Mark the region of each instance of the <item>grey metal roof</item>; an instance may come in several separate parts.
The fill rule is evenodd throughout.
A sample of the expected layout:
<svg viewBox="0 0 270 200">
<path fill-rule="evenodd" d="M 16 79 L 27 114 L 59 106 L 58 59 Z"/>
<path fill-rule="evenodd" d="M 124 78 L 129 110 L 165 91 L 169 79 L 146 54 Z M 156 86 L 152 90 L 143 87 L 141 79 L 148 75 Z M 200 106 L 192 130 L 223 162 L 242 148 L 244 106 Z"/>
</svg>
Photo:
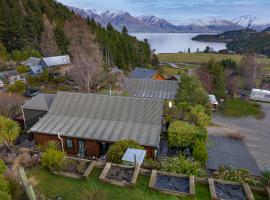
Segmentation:
<svg viewBox="0 0 270 200">
<path fill-rule="evenodd" d="M 48 67 L 56 66 L 67 65 L 71 64 L 70 57 L 67 55 L 62 56 L 48 57 L 42 58 L 42 60 L 46 65 Z"/>
<path fill-rule="evenodd" d="M 30 129 L 30 132 L 50 134 L 57 135 L 58 131 L 62 135 L 66 136 L 112 142 L 123 139 L 133 139 L 142 145 L 149 146 L 158 147 L 161 130 L 161 124 L 163 113 L 163 101 L 159 100 L 139 98 L 129 97 L 89 94 L 58 92 L 48 113 L 36 124 Z"/>
<path fill-rule="evenodd" d="M 131 73 L 129 77 L 130 78 L 145 79 L 152 79 L 153 77 L 157 72 L 157 71 L 152 69 L 140 68 L 138 67 L 134 69 Z"/>
<path fill-rule="evenodd" d="M 30 69 L 33 74 L 39 74 L 43 72 L 43 67 L 41 65 L 38 65 L 34 66 L 30 66 Z"/>
<path fill-rule="evenodd" d="M 27 101 L 27 102 L 21 107 L 25 109 L 36 110 L 48 111 L 52 103 L 54 98 L 55 98 L 55 94 L 47 94 L 41 93 Z"/>
<path fill-rule="evenodd" d="M 39 65 L 39 64 L 41 60 L 41 58 L 31 57 L 29 57 L 26 61 L 22 62 L 23 65 L 31 67 L 32 66 L 34 66 Z"/>
<path fill-rule="evenodd" d="M 140 79 L 127 78 L 124 82 L 124 88 L 131 96 L 148 98 L 163 99 L 174 99 L 177 92 L 179 86 L 179 82 L 177 81 L 160 80 Z"/>
<path fill-rule="evenodd" d="M 257 176 L 261 175 L 261 172 L 255 160 L 249 151 L 244 141 L 242 140 L 231 139 L 231 138 L 225 136 L 209 135 L 210 144 L 208 147 L 208 152 L 209 158 L 206 167 L 211 170 L 215 170 L 219 169 L 219 167 L 223 166 L 232 167 L 236 169 L 240 169 L 241 168 L 246 169 L 253 175 L 257 175 Z"/>
</svg>

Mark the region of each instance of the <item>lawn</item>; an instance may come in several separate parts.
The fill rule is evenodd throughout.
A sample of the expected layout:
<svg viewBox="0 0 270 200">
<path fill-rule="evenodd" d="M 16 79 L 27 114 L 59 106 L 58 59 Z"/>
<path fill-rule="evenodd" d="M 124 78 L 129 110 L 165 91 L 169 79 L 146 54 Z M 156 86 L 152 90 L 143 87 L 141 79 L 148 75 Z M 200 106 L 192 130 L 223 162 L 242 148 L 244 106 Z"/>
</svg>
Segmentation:
<svg viewBox="0 0 270 200">
<path fill-rule="evenodd" d="M 77 180 L 53 175 L 44 169 L 36 168 L 27 173 L 31 176 L 35 176 L 39 183 L 37 187 L 38 191 L 42 193 L 46 198 L 51 199 L 55 199 L 60 196 L 64 200 L 82 200 L 86 199 L 105 200 L 146 200 L 187 200 L 192 199 L 187 197 L 179 197 L 161 194 L 161 193 L 150 190 L 148 187 L 150 177 L 140 175 L 137 180 L 136 187 L 133 189 L 119 187 L 108 184 L 102 183 L 98 180 L 101 170 L 96 168 L 92 172 L 88 180 Z M 209 191 L 207 186 L 196 184 L 196 200 L 210 200 L 210 196 Z M 94 194 L 96 194 L 96 198 L 89 198 L 89 195 L 93 194 L 94 190 Z"/>
<path fill-rule="evenodd" d="M 238 55 L 216 54 L 194 53 L 184 53 L 180 54 L 176 53 L 167 53 L 165 54 L 158 54 L 158 56 L 160 60 L 160 62 L 165 62 L 182 63 L 186 63 L 195 64 L 195 68 L 197 63 L 197 65 L 199 65 L 203 63 L 207 63 L 211 58 L 215 58 L 216 60 L 220 60 L 230 58 L 234 60 L 239 63 L 242 57 L 241 55 Z M 258 58 L 258 63 L 261 65 L 262 69 L 263 72 L 270 73 L 270 59 L 266 58 Z"/>
<path fill-rule="evenodd" d="M 223 105 L 221 107 L 221 112 L 225 115 L 231 117 L 241 117 L 252 116 L 256 118 L 261 118 L 265 115 L 264 114 L 261 110 L 260 105 L 254 102 L 246 100 L 236 99 L 227 99 Z"/>
</svg>

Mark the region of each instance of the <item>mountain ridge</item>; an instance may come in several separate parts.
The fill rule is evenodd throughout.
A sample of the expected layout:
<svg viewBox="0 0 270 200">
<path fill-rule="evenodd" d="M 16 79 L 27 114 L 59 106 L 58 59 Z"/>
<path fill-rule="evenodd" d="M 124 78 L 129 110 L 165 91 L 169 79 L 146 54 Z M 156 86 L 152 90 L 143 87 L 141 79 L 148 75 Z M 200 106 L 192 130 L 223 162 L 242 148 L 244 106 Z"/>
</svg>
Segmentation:
<svg viewBox="0 0 270 200">
<path fill-rule="evenodd" d="M 189 24 L 183 25 L 176 25 L 164 19 L 157 17 L 154 15 L 150 15 L 132 16 L 129 12 L 125 11 L 117 12 L 105 11 L 101 12 L 93 9 L 86 9 L 88 10 L 72 7 L 68 8 L 73 11 L 77 14 L 83 17 L 93 19 L 104 27 L 106 27 L 108 23 L 111 23 L 117 31 L 118 29 L 120 32 L 125 25 L 130 32 L 177 32 L 182 33 L 180 32 L 201 33 L 199 32 L 209 33 L 224 32 L 234 30 L 240 30 L 244 28 L 252 28 L 261 31 L 268 27 L 268 24 L 256 24 L 257 17 L 253 16 L 243 16 L 229 20 L 219 18 L 215 17 L 210 17 L 203 19 L 199 19 Z"/>
</svg>

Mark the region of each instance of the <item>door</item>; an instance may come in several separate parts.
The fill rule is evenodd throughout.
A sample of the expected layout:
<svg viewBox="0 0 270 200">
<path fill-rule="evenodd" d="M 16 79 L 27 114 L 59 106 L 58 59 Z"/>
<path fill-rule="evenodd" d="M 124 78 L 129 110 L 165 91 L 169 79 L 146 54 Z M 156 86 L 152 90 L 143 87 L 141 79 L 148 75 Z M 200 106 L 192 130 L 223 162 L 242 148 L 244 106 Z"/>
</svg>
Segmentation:
<svg viewBox="0 0 270 200">
<path fill-rule="evenodd" d="M 85 158 L 86 147 L 85 142 L 84 140 L 78 140 L 78 154 L 80 158 Z"/>
</svg>

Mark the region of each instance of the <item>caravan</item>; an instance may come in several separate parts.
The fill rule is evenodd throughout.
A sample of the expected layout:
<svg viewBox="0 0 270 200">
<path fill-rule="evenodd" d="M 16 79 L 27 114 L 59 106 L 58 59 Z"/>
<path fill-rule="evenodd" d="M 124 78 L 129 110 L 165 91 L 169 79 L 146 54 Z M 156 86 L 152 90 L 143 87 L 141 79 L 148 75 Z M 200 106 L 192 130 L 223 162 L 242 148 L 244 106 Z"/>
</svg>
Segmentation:
<svg viewBox="0 0 270 200">
<path fill-rule="evenodd" d="M 250 97 L 251 100 L 261 101 L 270 102 L 270 91 L 266 90 L 257 89 L 253 89 Z"/>
</svg>

